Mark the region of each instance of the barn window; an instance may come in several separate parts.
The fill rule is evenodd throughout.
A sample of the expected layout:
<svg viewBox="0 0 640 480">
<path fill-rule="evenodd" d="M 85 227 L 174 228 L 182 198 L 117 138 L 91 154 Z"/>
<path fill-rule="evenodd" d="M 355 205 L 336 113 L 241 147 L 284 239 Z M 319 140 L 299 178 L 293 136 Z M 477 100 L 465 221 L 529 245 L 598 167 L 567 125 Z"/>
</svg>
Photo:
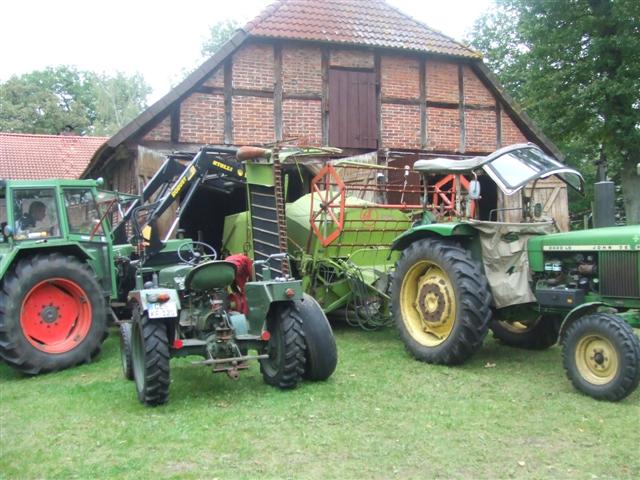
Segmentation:
<svg viewBox="0 0 640 480">
<path fill-rule="evenodd" d="M 337 69 L 329 69 L 329 144 L 334 147 L 351 148 L 377 148 L 376 92 L 375 90 L 375 72 Z"/>
</svg>

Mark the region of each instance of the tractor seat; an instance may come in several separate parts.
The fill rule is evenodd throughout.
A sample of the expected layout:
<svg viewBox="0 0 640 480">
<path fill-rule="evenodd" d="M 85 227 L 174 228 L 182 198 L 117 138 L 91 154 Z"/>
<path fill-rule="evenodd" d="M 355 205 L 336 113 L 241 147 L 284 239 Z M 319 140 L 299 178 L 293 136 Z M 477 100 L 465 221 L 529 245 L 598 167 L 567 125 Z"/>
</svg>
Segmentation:
<svg viewBox="0 0 640 480">
<path fill-rule="evenodd" d="M 236 276 L 236 268 L 235 264 L 225 261 L 209 261 L 194 266 L 187 274 L 184 281 L 185 289 L 192 290 L 201 291 L 224 288 L 231 285 L 234 281 Z"/>
<path fill-rule="evenodd" d="M 483 166 L 487 161 L 487 157 L 474 157 L 469 159 L 459 160 L 445 158 L 423 159 L 415 162 L 413 168 L 415 171 L 431 173 L 456 173 L 469 172 Z"/>
</svg>

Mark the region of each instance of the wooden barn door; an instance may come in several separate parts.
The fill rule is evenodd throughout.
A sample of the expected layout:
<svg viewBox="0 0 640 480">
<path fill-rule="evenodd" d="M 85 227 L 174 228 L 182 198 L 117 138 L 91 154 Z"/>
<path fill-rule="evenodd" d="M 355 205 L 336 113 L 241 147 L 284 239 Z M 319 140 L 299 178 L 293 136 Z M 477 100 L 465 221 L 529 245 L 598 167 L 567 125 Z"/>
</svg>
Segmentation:
<svg viewBox="0 0 640 480">
<path fill-rule="evenodd" d="M 567 189 L 566 185 L 562 181 L 553 177 L 547 179 L 538 181 L 535 190 L 532 200 L 533 204 L 538 203 L 542 205 L 543 216 L 547 216 L 553 218 L 561 231 L 569 231 L 569 219 Z M 498 208 L 513 209 L 517 210 L 507 210 L 498 214 L 498 220 L 508 222 L 520 222 L 522 215 L 521 211 L 522 205 L 522 198 L 521 191 L 511 196 L 505 196 L 500 192 L 498 199 Z M 528 184 L 525 188 L 528 195 L 533 184 Z"/>
<path fill-rule="evenodd" d="M 334 147 L 349 148 L 377 149 L 376 96 L 375 81 L 375 72 L 334 69 L 330 69 L 329 75 L 329 144 Z"/>
</svg>

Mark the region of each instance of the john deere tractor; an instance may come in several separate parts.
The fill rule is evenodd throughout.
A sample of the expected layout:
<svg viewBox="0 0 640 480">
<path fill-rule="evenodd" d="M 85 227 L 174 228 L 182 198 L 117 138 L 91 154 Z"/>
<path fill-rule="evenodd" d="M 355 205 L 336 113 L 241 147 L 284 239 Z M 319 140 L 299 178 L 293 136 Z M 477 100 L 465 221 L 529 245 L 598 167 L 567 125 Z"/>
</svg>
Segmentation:
<svg viewBox="0 0 640 480">
<path fill-rule="evenodd" d="M 554 160 L 533 144 L 521 144 L 500 149 L 491 155 L 463 160 L 446 159 L 418 160 L 413 169 L 422 175 L 424 212 L 412 227 L 393 241 L 392 249 L 402 251 L 392 282 L 392 305 L 395 323 L 408 350 L 418 359 L 426 362 L 453 365 L 465 362 L 479 349 L 489 329 L 505 344 L 533 349 L 548 348 L 560 340 L 566 373 L 575 387 L 594 398 L 617 401 L 634 391 L 640 380 L 640 343 L 631 326 L 640 327 L 640 226 L 612 227 L 560 233 L 542 203 L 536 202 L 535 192 L 546 179 L 555 179 L 582 193 L 584 180 L 578 172 Z M 499 202 L 496 187 L 509 199 L 520 193 L 520 202 Z"/>
</svg>

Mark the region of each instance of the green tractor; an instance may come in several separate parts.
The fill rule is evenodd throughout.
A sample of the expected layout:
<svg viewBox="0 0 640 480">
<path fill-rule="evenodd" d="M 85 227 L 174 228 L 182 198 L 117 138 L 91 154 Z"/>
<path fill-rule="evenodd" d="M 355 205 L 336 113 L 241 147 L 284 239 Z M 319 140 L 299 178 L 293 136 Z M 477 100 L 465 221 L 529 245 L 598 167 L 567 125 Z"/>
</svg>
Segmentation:
<svg viewBox="0 0 640 480">
<path fill-rule="evenodd" d="M 430 363 L 454 365 L 464 363 L 479 349 L 489 329 L 505 344 L 532 349 L 547 348 L 560 341 L 566 375 L 577 389 L 597 399 L 619 401 L 634 391 L 640 381 L 640 342 L 631 327 L 640 327 L 640 226 L 612 227 L 561 233 L 534 197 L 537 185 L 545 179 L 558 179 L 579 192 L 584 189 L 581 174 L 551 158 L 535 145 L 521 144 L 503 148 L 488 156 L 464 160 L 440 159 L 416 161 L 413 169 L 423 175 L 423 217 L 393 242 L 391 249 L 401 251 L 392 282 L 392 305 L 395 323 L 408 350 L 415 358 Z M 496 186 L 508 197 L 521 192 L 521 204 L 510 208 L 499 203 Z M 439 188 L 446 183 L 452 186 L 447 192 Z M 514 214 L 520 214 L 519 221 L 513 221 Z"/>
<path fill-rule="evenodd" d="M 37 374 L 68 368 L 90 360 L 99 352 L 102 342 L 106 338 L 109 313 L 109 300 L 116 295 L 116 273 L 112 270 L 113 248 L 109 225 L 99 206 L 120 201 L 131 200 L 129 196 L 110 193 L 99 190 L 103 182 L 91 180 L 53 180 L 31 181 L 8 180 L 0 182 L 0 219 L 2 230 L 0 241 L 0 357 L 13 367 L 26 374 Z"/>
<path fill-rule="evenodd" d="M 294 388 L 302 378 L 314 381 L 329 379 L 337 362 L 336 346 L 331 328 L 323 311 L 312 297 L 303 294 L 301 282 L 289 274 L 288 253 L 282 251 L 284 202 L 276 168 L 262 161 L 263 149 L 204 147 L 185 164 L 185 155 L 170 156 L 147 185 L 139 201 L 133 202 L 124 216 L 123 222 L 131 221 L 134 234 L 131 244 L 116 247 L 122 285 L 131 285 L 124 289 L 132 320 L 121 324 L 121 356 L 124 376 L 134 382 L 139 400 L 148 406 L 165 404 L 169 398 L 170 358 L 196 355 L 203 358 L 194 364 L 210 367 L 213 373 L 223 372 L 233 379 L 257 359 L 265 382 L 282 389 Z M 230 195 L 232 190 L 245 187 L 252 214 L 254 262 L 244 255 L 233 255 L 219 261 L 215 248 L 206 242 L 170 237 L 197 191 L 206 188 Z M 169 231 L 160 239 L 158 220 L 179 197 L 180 206 Z"/>
</svg>

